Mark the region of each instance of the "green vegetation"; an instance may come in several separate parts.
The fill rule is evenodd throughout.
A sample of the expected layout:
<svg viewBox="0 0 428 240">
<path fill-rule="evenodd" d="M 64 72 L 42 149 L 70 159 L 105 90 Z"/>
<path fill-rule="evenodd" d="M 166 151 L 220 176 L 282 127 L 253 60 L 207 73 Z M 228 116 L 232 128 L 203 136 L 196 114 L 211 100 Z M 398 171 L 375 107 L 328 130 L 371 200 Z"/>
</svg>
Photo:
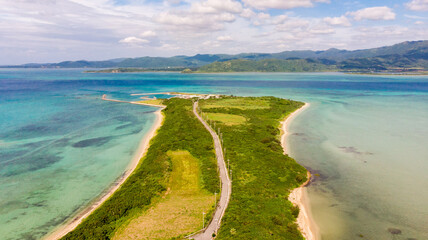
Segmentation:
<svg viewBox="0 0 428 240">
<path fill-rule="evenodd" d="M 204 103 L 204 107 L 205 109 L 210 108 L 234 108 L 242 110 L 255 109 L 269 109 L 270 107 L 270 101 L 260 98 L 222 98 L 221 100 L 215 101 L 205 101 Z"/>
<path fill-rule="evenodd" d="M 215 155 L 211 136 L 192 113 L 192 100 L 173 98 L 161 101 L 166 107 L 163 111 L 165 115 L 164 123 L 153 140 L 147 154 L 131 175 L 113 196 L 87 218 L 73 231 L 62 239 L 126 239 L 130 238 L 149 239 L 158 239 L 180 238 L 200 228 L 201 212 L 213 213 L 213 192 L 219 192 L 219 182 Z M 205 118 L 216 123 L 216 127 L 220 128 L 226 150 L 225 158 L 230 160 L 230 166 L 233 171 L 232 196 L 217 237 L 221 239 L 260 239 L 303 239 L 295 223 L 299 210 L 288 201 L 289 191 L 306 181 L 306 170 L 291 158 L 285 155 L 279 141 L 279 121 L 303 105 L 303 103 L 271 97 L 225 97 L 218 99 L 200 100 L 199 105 Z"/>
<path fill-rule="evenodd" d="M 208 120 L 209 119 L 213 121 L 218 121 L 224 123 L 224 124 L 229 126 L 233 125 L 237 125 L 242 124 L 246 122 L 246 118 L 238 115 L 229 114 L 219 113 L 207 113 Z"/>
<path fill-rule="evenodd" d="M 217 172 L 217 167 L 212 138 L 209 133 L 193 114 L 191 100 L 173 98 L 163 102 L 167 107 L 162 111 L 165 115 L 164 123 L 151 143 L 150 147 L 146 155 L 131 175 L 117 191 L 101 206 L 88 217 L 74 230 L 62 238 L 65 239 L 111 239 L 117 230 L 122 224 L 127 223 L 136 215 L 150 208 L 155 200 L 165 194 L 173 169 L 173 161 L 171 158 L 171 151 L 188 151 L 194 158 L 198 159 L 201 173 L 200 182 L 203 189 L 209 193 L 219 192 L 219 180 Z"/>
<path fill-rule="evenodd" d="M 222 133 L 224 146 L 226 150 L 225 158 L 230 160 L 230 166 L 232 170 L 232 197 L 226 212 L 217 239 L 303 239 L 295 223 L 298 210 L 288 200 L 289 192 L 306 181 L 306 170 L 292 159 L 284 154 L 279 140 L 280 134 L 279 123 L 283 118 L 303 105 L 303 103 L 271 97 L 250 98 L 234 97 L 229 97 L 221 99 L 200 100 L 199 106 L 205 117 L 210 117 L 214 113 L 237 115 L 247 119 L 246 124 L 236 125 L 231 125 L 226 121 L 215 121 L 216 125 Z M 254 108 L 253 103 L 260 103 L 259 108 Z"/>
<path fill-rule="evenodd" d="M 179 72 L 186 71 L 187 69 L 191 71 L 192 73 L 192 69 L 196 71 L 196 68 L 188 69 L 190 68 L 178 67 L 156 67 L 152 68 L 115 68 L 111 69 L 95 70 L 89 70 L 84 72 L 89 73 L 124 73 L 143 72 Z"/>
<path fill-rule="evenodd" d="M 411 72 L 415 73 L 420 72 L 424 72 L 425 69 L 428 69 L 428 50 L 426 59 L 412 59 L 411 56 L 399 55 L 396 54 L 392 55 L 388 55 L 369 58 L 353 58 L 345 60 L 340 63 L 340 69 L 344 71 L 363 72 L 371 71 L 382 72 Z"/>
<path fill-rule="evenodd" d="M 202 189 L 199 163 L 198 159 L 194 158 L 188 151 L 171 151 L 167 153 L 172 162 L 172 170 L 166 194 L 152 207 L 149 210 L 139 214 L 128 223 L 119 228 L 112 239 L 169 239 L 180 236 L 184 236 L 202 229 L 202 225 L 201 216 L 203 212 L 207 212 L 214 208 L 214 194 Z"/>
<path fill-rule="evenodd" d="M 256 61 L 240 59 L 236 60 L 232 60 L 223 62 L 216 62 L 200 67 L 197 72 L 205 73 L 212 72 L 310 72 L 333 71 L 337 71 L 336 67 L 333 65 L 329 66 L 313 60 L 305 59 L 282 60 L 280 59 L 268 59 Z"/>
<path fill-rule="evenodd" d="M 181 73 L 192 73 L 193 71 L 191 69 L 187 68 L 183 70 L 182 69 Z"/>
</svg>

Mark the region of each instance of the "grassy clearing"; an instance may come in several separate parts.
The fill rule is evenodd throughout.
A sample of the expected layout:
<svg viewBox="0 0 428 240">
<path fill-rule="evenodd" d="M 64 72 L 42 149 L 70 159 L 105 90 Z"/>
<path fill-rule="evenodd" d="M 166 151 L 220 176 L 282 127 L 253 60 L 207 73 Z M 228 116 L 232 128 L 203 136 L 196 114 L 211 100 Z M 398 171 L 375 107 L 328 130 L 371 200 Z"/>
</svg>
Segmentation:
<svg viewBox="0 0 428 240">
<path fill-rule="evenodd" d="M 246 122 L 246 118 L 238 115 L 229 114 L 219 113 L 207 113 L 208 116 L 207 116 L 210 120 L 224 123 L 224 124 L 229 126 L 243 124 Z"/>
<path fill-rule="evenodd" d="M 112 239 L 168 239 L 179 236 L 184 236 L 189 233 L 194 232 L 202 228 L 202 222 L 201 220 L 202 212 L 208 212 L 214 204 L 214 195 L 201 188 L 199 164 L 199 160 L 195 158 L 187 151 L 174 151 L 167 154 L 171 159 L 172 165 L 172 170 L 168 187 L 167 194 L 154 206 L 140 216 L 134 219 L 127 225 L 120 228 Z"/>
<path fill-rule="evenodd" d="M 233 174 L 232 194 L 230 203 L 226 210 L 217 239 L 273 239 L 302 240 L 303 238 L 295 223 L 298 211 L 288 200 L 289 191 L 306 181 L 306 170 L 295 162 L 295 160 L 283 154 L 283 150 L 279 140 L 280 135 L 279 125 L 285 116 L 301 107 L 304 103 L 271 97 L 250 98 L 236 97 L 229 97 L 225 99 L 215 99 L 201 100 L 199 104 L 202 111 L 209 117 L 213 114 L 229 114 L 242 116 L 247 119 L 246 124 L 236 125 L 231 126 L 221 122 L 216 122 L 216 127 L 220 128 L 222 133 L 224 146 L 227 150 L 225 158 L 230 160 L 230 164 Z M 256 104 L 255 108 L 252 104 Z"/>
<path fill-rule="evenodd" d="M 154 207 L 154 203 L 158 203 L 165 194 L 170 183 L 170 177 L 175 166 L 171 152 L 180 151 L 188 151 L 198 162 L 200 172 L 199 183 L 202 189 L 209 193 L 219 192 L 219 178 L 217 172 L 217 164 L 213 147 L 213 141 L 210 134 L 193 114 L 191 100 L 173 98 L 173 99 L 164 100 L 163 104 L 167 106 L 163 111 L 165 119 L 155 138 L 151 140 L 147 153 L 133 173 L 113 195 L 88 217 L 74 230 L 66 235 L 62 239 L 92 239 L 96 240 L 103 239 L 111 239 L 122 225 L 132 222 L 135 216 L 139 216 Z M 209 204 L 213 204 L 213 199 L 209 199 Z M 163 227 L 167 228 L 167 224 L 163 223 Z"/>
<path fill-rule="evenodd" d="M 160 106 L 163 105 L 163 101 L 165 100 L 161 99 L 153 99 L 151 100 L 147 100 L 139 101 L 139 103 L 147 104 L 160 105 Z"/>
<path fill-rule="evenodd" d="M 176 92 L 170 92 L 171 95 L 190 95 L 199 96 L 203 96 L 207 94 L 190 93 Z"/>
<path fill-rule="evenodd" d="M 269 109 L 270 107 L 269 101 L 268 101 L 264 99 L 252 97 L 247 97 L 249 98 L 228 98 L 216 99 L 212 101 L 206 101 L 204 105 L 205 110 L 206 109 L 215 108 L 235 108 L 243 110 L 258 109 Z"/>
</svg>

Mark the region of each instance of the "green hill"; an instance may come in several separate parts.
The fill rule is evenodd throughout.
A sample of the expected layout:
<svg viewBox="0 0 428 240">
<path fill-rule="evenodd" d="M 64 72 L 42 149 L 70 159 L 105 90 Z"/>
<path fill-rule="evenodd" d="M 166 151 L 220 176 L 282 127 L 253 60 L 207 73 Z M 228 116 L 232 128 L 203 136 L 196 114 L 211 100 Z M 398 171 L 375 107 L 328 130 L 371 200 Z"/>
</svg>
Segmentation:
<svg viewBox="0 0 428 240">
<path fill-rule="evenodd" d="M 256 61 L 243 59 L 239 59 L 222 62 L 216 62 L 200 67 L 197 72 L 262 72 L 314 72 L 329 71 L 333 71 L 337 70 L 335 65 L 326 65 L 314 60 L 308 59 L 283 60 L 277 59 L 268 59 Z"/>
<path fill-rule="evenodd" d="M 276 53 L 243 53 L 234 55 L 226 54 L 198 54 L 194 56 L 152 57 L 126 58 L 114 59 L 102 61 L 88 61 L 84 60 L 76 61 L 66 61 L 58 63 L 46 63 L 42 64 L 34 63 L 15 66 L 0 66 L 1 67 L 36 68 L 138 68 L 142 71 L 173 69 L 200 68 L 200 72 L 247 72 L 251 71 L 260 72 L 300 72 L 339 71 L 363 72 L 380 71 L 428 71 L 428 41 L 411 41 L 378 48 L 348 51 L 349 50 L 330 49 L 323 51 L 312 51 L 308 50 L 298 51 L 287 51 Z"/>
</svg>

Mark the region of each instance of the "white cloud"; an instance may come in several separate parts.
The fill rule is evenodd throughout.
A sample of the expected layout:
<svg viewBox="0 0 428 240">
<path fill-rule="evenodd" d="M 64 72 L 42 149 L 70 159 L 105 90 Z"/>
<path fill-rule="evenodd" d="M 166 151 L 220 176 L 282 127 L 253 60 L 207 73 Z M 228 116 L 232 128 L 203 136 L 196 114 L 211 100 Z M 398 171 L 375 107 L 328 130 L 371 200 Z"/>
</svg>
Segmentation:
<svg viewBox="0 0 428 240">
<path fill-rule="evenodd" d="M 381 22 L 360 23 L 350 26 L 354 19 L 393 19 L 395 15 L 392 10 L 386 7 L 381 7 L 384 11 L 375 14 L 367 9 L 345 14 L 343 9 L 334 14 L 338 17 L 318 18 L 305 11 L 299 14 L 288 11 L 269 10 L 273 8 L 286 9 L 297 7 L 312 7 L 321 2 L 330 2 L 325 0 L 173 0 L 151 1 L 146 0 L 124 1 L 120 4 L 112 4 L 117 0 L 15 0 L 0 0 L 0 53 L 0 64 L 32 62 L 51 62 L 82 59 L 97 60 L 121 57 L 189 55 L 200 53 L 278 52 L 278 46 L 289 49 L 312 49 L 319 50 L 337 46 L 345 46 L 352 49 L 380 46 L 407 40 L 428 39 L 428 31 L 425 27 L 428 23 L 426 14 L 404 15 L 407 19 L 394 21 L 395 25 L 388 28 Z M 409 4 L 401 6 L 420 11 L 423 1 L 405 0 Z"/>
<path fill-rule="evenodd" d="M 349 27 L 352 25 L 346 16 L 341 16 L 339 17 L 327 17 L 323 19 L 324 22 L 330 25 L 337 26 L 342 26 Z"/>
<path fill-rule="evenodd" d="M 281 24 L 279 24 L 275 27 L 279 31 L 298 31 L 308 27 L 310 22 L 308 20 L 297 18 L 291 18 Z"/>
<path fill-rule="evenodd" d="M 261 33 L 258 34 L 252 36 L 254 37 L 259 38 L 265 38 L 270 36 L 274 33 L 270 32 L 265 32 Z"/>
<path fill-rule="evenodd" d="M 235 21 L 236 18 L 235 15 L 228 13 L 223 13 L 218 15 L 217 15 L 212 18 L 216 21 L 228 22 L 232 22 Z"/>
<path fill-rule="evenodd" d="M 163 25 L 168 28 L 173 28 L 176 32 L 191 29 L 202 31 L 217 31 L 223 29 L 223 25 L 219 22 L 215 21 L 211 16 L 207 16 L 194 14 L 182 13 L 184 14 L 164 12 L 155 17 L 155 21 Z"/>
<path fill-rule="evenodd" d="M 136 44 L 140 44 L 149 43 L 149 41 L 145 39 L 139 38 L 132 36 L 130 37 L 128 37 L 120 40 L 119 43 Z"/>
<path fill-rule="evenodd" d="M 413 15 L 403 15 L 407 18 L 414 19 L 418 19 L 427 20 L 428 18 L 428 17 L 424 17 Z"/>
<path fill-rule="evenodd" d="M 67 0 L 62 2 L 71 2 L 90 9 L 94 12 L 98 14 L 103 14 L 115 16 L 119 16 L 126 17 L 128 14 L 126 12 L 120 11 L 117 9 L 112 8 L 108 0 L 93 0 L 89 1 L 85 0 Z M 55 4 L 53 5 L 57 4 L 57 1 L 40 1 L 45 3 L 48 2 Z"/>
<path fill-rule="evenodd" d="M 255 12 L 248 8 L 244 8 L 240 15 L 240 16 L 244 18 L 251 18 L 257 15 Z"/>
<path fill-rule="evenodd" d="M 145 38 L 152 38 L 157 36 L 156 32 L 149 30 L 147 31 L 145 31 L 139 35 L 142 37 Z"/>
<path fill-rule="evenodd" d="M 221 44 L 217 41 L 211 41 L 209 40 L 202 43 L 203 46 L 212 47 L 219 47 L 220 45 Z"/>
<path fill-rule="evenodd" d="M 380 7 L 373 7 L 357 10 L 359 11 L 352 12 L 348 12 L 349 15 L 353 16 L 355 20 L 362 20 L 366 19 L 371 20 L 394 20 L 396 16 L 396 15 L 391 8 L 384 6 Z"/>
<path fill-rule="evenodd" d="M 207 1 L 197 2 L 193 3 L 190 10 L 191 12 L 200 13 L 225 13 L 223 12 L 232 13 L 241 13 L 243 9 L 241 3 L 235 1 L 229 0 L 220 0 L 222 1 L 214 0 L 205 0 Z"/>
<path fill-rule="evenodd" d="M 322 27 L 324 28 L 314 28 L 310 29 L 310 31 L 308 32 L 315 34 L 330 34 L 335 33 L 334 29 L 330 28 L 326 28 Z"/>
<path fill-rule="evenodd" d="M 233 38 L 230 36 L 224 35 L 226 36 L 221 36 L 217 37 L 217 40 L 220 41 L 233 41 Z"/>
<path fill-rule="evenodd" d="M 313 2 L 329 3 L 331 1 L 327 0 L 243 0 L 244 3 L 248 6 L 258 9 L 288 9 L 300 7 L 313 7 Z"/>
<path fill-rule="evenodd" d="M 161 45 L 160 48 L 164 50 L 179 50 L 180 48 L 180 47 L 174 44 L 171 44 L 165 43 Z"/>
<path fill-rule="evenodd" d="M 179 4 L 183 1 L 179 0 L 166 0 L 165 2 L 169 4 L 174 4 L 172 5 L 176 4 L 174 5 Z"/>
<path fill-rule="evenodd" d="M 410 33 L 409 28 L 405 27 L 393 26 L 380 27 L 374 26 L 376 27 L 364 27 L 357 29 L 357 32 L 359 32 L 359 37 L 363 39 L 363 38 L 367 38 L 364 40 L 367 41 L 374 38 L 382 39 L 395 38 L 399 38 L 403 39 L 403 38 L 406 34 Z"/>
<path fill-rule="evenodd" d="M 280 16 L 276 16 L 272 21 L 272 22 L 274 25 L 283 24 L 288 18 L 288 16 L 286 15 L 278 15 Z"/>
<path fill-rule="evenodd" d="M 265 20 L 270 19 L 271 16 L 269 16 L 271 15 L 263 12 L 259 12 L 261 13 L 257 14 L 257 18 L 260 19 L 261 19 Z"/>
<path fill-rule="evenodd" d="M 233 0 L 224 0 L 220 1 L 216 0 L 207 0 L 203 1 L 197 1 L 191 2 L 190 7 L 184 7 L 176 9 L 172 9 L 168 11 L 164 11 L 154 16 L 153 20 L 164 28 L 176 33 L 181 32 L 187 32 L 189 37 L 194 37 L 199 35 L 202 33 L 207 33 L 224 29 L 224 24 L 234 22 L 236 19 L 236 14 L 239 14 L 243 11 L 242 4 Z"/>
<path fill-rule="evenodd" d="M 289 16 L 285 15 L 282 15 L 272 16 L 268 13 L 263 12 L 259 12 L 259 13 L 252 17 L 252 24 L 256 26 L 260 26 L 264 25 L 266 26 L 275 25 L 279 25 L 283 24 L 288 20 L 290 20 Z"/>
<path fill-rule="evenodd" d="M 428 11 L 428 0 L 413 0 L 405 4 L 408 9 L 415 11 Z"/>
</svg>

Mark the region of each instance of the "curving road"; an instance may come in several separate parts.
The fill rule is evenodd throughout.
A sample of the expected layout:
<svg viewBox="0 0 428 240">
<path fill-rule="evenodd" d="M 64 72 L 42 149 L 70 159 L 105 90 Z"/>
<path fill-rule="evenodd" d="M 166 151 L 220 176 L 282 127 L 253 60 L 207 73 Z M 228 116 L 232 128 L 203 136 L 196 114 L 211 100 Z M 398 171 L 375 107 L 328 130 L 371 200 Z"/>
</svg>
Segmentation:
<svg viewBox="0 0 428 240">
<path fill-rule="evenodd" d="M 193 106 L 193 111 L 196 116 L 199 120 L 205 127 L 209 131 L 212 136 L 214 141 L 215 149 L 216 156 L 219 169 L 221 184 L 221 193 L 219 201 L 212 220 L 206 228 L 202 230 L 198 233 L 190 237 L 190 239 L 201 240 L 210 240 L 214 238 L 213 233 L 217 234 L 218 229 L 219 229 L 221 224 L 221 220 L 224 214 L 229 202 L 231 194 L 231 184 L 225 162 L 222 149 L 221 142 L 217 134 L 212 129 L 202 118 L 197 112 L 198 102 L 196 101 Z"/>
</svg>

